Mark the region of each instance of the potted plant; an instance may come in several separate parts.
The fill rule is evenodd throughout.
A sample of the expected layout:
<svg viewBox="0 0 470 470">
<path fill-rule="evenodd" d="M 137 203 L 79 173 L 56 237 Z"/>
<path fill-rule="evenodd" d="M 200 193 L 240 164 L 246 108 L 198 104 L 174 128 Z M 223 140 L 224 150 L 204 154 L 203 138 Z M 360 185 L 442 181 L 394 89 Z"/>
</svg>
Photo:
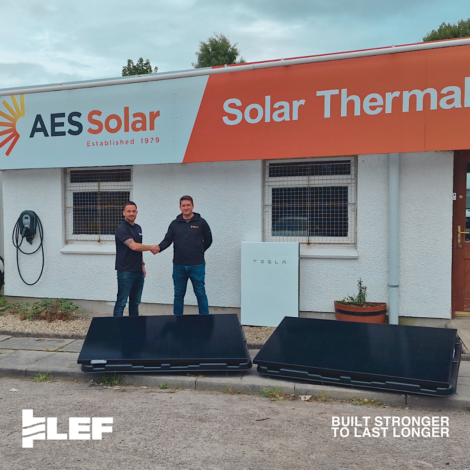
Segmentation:
<svg viewBox="0 0 470 470">
<path fill-rule="evenodd" d="M 348 296 L 342 300 L 334 302 L 336 319 L 343 321 L 373 323 L 384 323 L 387 309 L 386 303 L 367 302 L 366 298 L 367 292 L 367 288 L 360 278 L 358 281 L 358 294 L 355 296 Z"/>
</svg>

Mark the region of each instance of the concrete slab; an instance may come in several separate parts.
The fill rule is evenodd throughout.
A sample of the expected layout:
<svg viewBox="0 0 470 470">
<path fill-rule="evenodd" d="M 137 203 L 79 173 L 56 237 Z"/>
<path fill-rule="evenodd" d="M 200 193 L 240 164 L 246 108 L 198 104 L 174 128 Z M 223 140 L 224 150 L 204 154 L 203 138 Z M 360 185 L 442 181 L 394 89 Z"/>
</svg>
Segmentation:
<svg viewBox="0 0 470 470">
<path fill-rule="evenodd" d="M 65 369 L 57 369 L 51 372 L 53 378 L 73 379 L 82 380 L 89 380 L 89 375 L 81 371 L 79 366 L 75 371 L 71 368 Z M 29 374 L 27 370 L 25 376 L 34 376 L 38 373 L 36 372 Z"/>
<path fill-rule="evenodd" d="M 11 338 L 4 341 L 0 342 L 0 348 L 11 349 L 26 350 L 47 351 L 45 350 L 54 351 L 60 347 L 65 346 L 74 341 L 73 339 L 39 338 L 41 337 L 21 337 L 19 338 Z"/>
<path fill-rule="evenodd" d="M 221 373 L 217 374 L 215 373 L 205 374 L 197 378 L 196 383 L 196 390 L 203 390 L 224 391 L 231 390 L 235 392 L 241 391 L 242 386 L 241 382 L 244 375 L 244 373 L 239 372 L 235 373 Z"/>
<path fill-rule="evenodd" d="M 64 353 L 56 352 L 44 358 L 40 359 L 31 366 L 26 369 L 25 375 L 28 377 L 34 377 L 38 373 L 44 373 L 48 372 L 51 373 L 52 377 L 61 377 L 82 378 L 86 375 L 81 370 L 80 366 L 77 362 L 78 357 L 78 353 Z"/>
<path fill-rule="evenodd" d="M 448 398 L 439 398 L 429 397 L 414 395 L 407 395 L 407 406 L 411 408 L 412 407 L 420 407 L 443 410 L 445 409 L 468 410 L 470 406 L 470 399 L 466 396 L 455 395 L 455 396 Z"/>
<path fill-rule="evenodd" d="M 470 377 L 466 376 L 459 376 L 458 380 L 457 389 L 457 393 L 461 395 L 463 394 L 466 389 L 465 387 L 470 387 Z M 470 398 L 470 393 L 468 395 Z"/>
<path fill-rule="evenodd" d="M 29 351 L 19 350 L 7 355 L 4 357 L 0 357 L 0 375 L 14 375 L 25 376 L 28 368 L 33 366 L 38 361 L 55 353 L 38 351 Z"/>
<path fill-rule="evenodd" d="M 17 350 L 11 349 L 0 349 L 0 359 L 7 356 L 8 355 L 13 353 Z"/>
<path fill-rule="evenodd" d="M 256 365 L 246 372 L 224 373 L 208 373 L 197 376 L 184 373 L 178 374 L 120 374 L 128 384 L 140 386 L 158 387 L 163 383 L 170 388 L 176 388 L 241 392 L 259 394 L 265 389 L 277 389 L 286 394 L 309 395 L 340 400 L 345 400 L 365 398 L 391 404 L 440 409 L 449 408 L 467 410 L 470 405 L 470 362 L 461 362 L 457 395 L 450 398 L 439 398 L 398 394 L 357 388 L 305 383 L 299 380 L 286 380 L 261 376 L 257 371 Z M 34 350 L 15 350 L 19 348 L 5 348 L 0 345 L 0 375 L 34 376 L 39 372 L 49 372 L 55 377 L 99 380 L 100 374 L 83 373 L 77 361 L 83 341 L 70 339 L 54 339 L 54 344 L 50 344 L 51 339 L 37 338 L 8 338 L 0 342 L 20 346 L 12 340 L 23 340 L 32 341 L 33 347 L 58 348 L 64 343 L 64 347 L 56 352 L 50 352 Z M 258 351 L 250 351 L 250 355 L 254 357 Z M 39 339 L 43 341 L 35 343 Z"/>
<path fill-rule="evenodd" d="M 0 342 L 1 342 L 7 339 L 11 338 L 11 336 L 7 335 L 0 335 Z"/>
<path fill-rule="evenodd" d="M 249 352 L 252 362 L 258 353 L 259 353 L 260 349 L 249 349 Z M 256 367 L 258 366 L 254 365 L 252 366 Z"/>
<path fill-rule="evenodd" d="M 339 400 L 365 399 L 379 401 L 388 404 L 406 406 L 406 399 L 405 394 L 391 393 L 357 388 L 316 384 L 300 383 L 295 383 L 295 395 L 311 395 L 317 398 L 327 398 Z"/>
<path fill-rule="evenodd" d="M 260 393 L 266 388 L 283 390 L 282 392 L 289 395 L 295 393 L 295 387 L 293 382 L 261 376 L 257 371 L 256 367 L 251 369 L 244 374 L 240 383 L 236 391 L 247 393 Z"/>
<path fill-rule="evenodd" d="M 40 359 L 27 369 L 27 370 L 49 372 L 58 369 L 69 368 L 80 369 L 80 365 L 76 363 L 78 358 L 78 353 L 71 352 L 67 353 L 55 352 L 55 353 Z"/>
<path fill-rule="evenodd" d="M 32 332 L 12 330 L 0 330 L 0 334 L 4 335 L 8 335 L 14 337 L 27 337 L 56 338 L 54 339 L 62 338 L 74 340 L 77 339 L 85 339 L 86 335 L 82 334 L 68 333 L 64 333 L 36 332 Z"/>
<path fill-rule="evenodd" d="M 64 352 L 75 352 L 80 353 L 84 342 L 84 340 L 75 340 L 73 341 L 62 348 L 61 347 L 59 351 Z"/>
<path fill-rule="evenodd" d="M 408 394 L 407 397 L 407 405 L 412 406 L 417 406 L 430 408 L 447 409 L 458 409 L 469 410 L 470 406 L 470 376 L 463 376 L 459 375 L 457 386 L 457 394 L 449 398 L 427 397 Z"/>
<path fill-rule="evenodd" d="M 151 374 L 125 374 L 121 377 L 130 385 L 141 386 L 158 387 L 162 384 L 164 384 L 169 388 L 177 388 L 190 389 L 194 390 L 196 387 L 196 376 L 161 374 L 163 375 Z M 92 374 L 87 374 L 88 378 L 92 376 Z"/>
<path fill-rule="evenodd" d="M 458 335 L 461 339 L 464 346 L 464 352 L 470 351 L 470 318 L 456 318 L 451 321 L 451 328 L 454 328 L 458 330 Z"/>
<path fill-rule="evenodd" d="M 470 362 L 468 361 L 461 361 L 459 369 L 459 376 L 458 383 L 460 382 L 460 378 L 463 377 L 470 377 Z"/>
</svg>

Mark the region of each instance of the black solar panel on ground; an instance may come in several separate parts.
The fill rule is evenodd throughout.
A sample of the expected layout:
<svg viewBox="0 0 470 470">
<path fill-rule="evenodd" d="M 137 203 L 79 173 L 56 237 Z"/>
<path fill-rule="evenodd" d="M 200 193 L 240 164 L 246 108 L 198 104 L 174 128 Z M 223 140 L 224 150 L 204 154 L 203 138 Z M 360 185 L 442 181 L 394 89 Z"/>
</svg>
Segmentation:
<svg viewBox="0 0 470 470">
<path fill-rule="evenodd" d="M 316 383 L 342 385 L 436 396 L 451 396 L 456 392 L 457 380 L 461 351 L 461 343 L 454 329 L 359 323 L 325 320 L 285 317 L 253 361 L 261 374 L 273 377 L 294 378 Z"/>
<path fill-rule="evenodd" d="M 241 371 L 251 368 L 251 361 L 242 329 L 236 314 L 205 315 L 116 317 L 93 318 L 78 360 L 84 372 L 140 372 Z"/>
</svg>

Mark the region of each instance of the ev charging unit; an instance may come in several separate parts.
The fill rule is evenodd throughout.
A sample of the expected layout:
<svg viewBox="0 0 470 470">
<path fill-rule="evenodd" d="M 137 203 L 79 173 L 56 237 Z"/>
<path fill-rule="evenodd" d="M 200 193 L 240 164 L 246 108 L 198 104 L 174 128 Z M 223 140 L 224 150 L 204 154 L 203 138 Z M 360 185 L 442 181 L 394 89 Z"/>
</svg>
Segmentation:
<svg viewBox="0 0 470 470">
<path fill-rule="evenodd" d="M 18 272 L 22 281 L 28 285 L 33 285 L 37 283 L 41 277 L 44 269 L 44 258 L 43 235 L 43 227 L 40 219 L 34 211 L 28 210 L 24 210 L 20 215 L 14 227 L 12 235 L 12 240 L 13 244 L 16 249 L 16 256 Z M 42 265 L 40 274 L 36 281 L 32 283 L 26 282 L 20 270 L 19 257 L 19 253 L 29 256 L 34 254 L 41 249 L 42 256 Z M 37 232 L 38 232 L 40 238 L 39 245 L 35 250 L 30 252 L 24 251 L 21 247 L 25 239 L 31 246 L 32 244 Z"/>
</svg>

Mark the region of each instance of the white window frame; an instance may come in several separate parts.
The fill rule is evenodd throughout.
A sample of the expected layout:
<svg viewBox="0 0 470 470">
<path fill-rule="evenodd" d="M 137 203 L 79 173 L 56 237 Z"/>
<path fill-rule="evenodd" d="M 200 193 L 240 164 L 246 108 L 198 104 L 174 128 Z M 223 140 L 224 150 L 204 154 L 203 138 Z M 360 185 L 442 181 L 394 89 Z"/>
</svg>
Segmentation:
<svg viewBox="0 0 470 470">
<path fill-rule="evenodd" d="M 75 235 L 72 233 L 73 227 L 73 196 L 74 192 L 94 191 L 102 192 L 111 191 L 129 191 L 130 195 L 129 199 L 132 200 L 133 194 L 133 166 L 118 166 L 116 167 L 97 167 L 75 168 L 66 168 L 64 171 L 65 189 L 64 187 L 65 215 L 65 240 L 66 244 L 85 244 L 101 242 L 109 243 L 114 242 L 115 237 L 114 234 L 105 235 L 103 234 L 85 234 Z M 101 171 L 124 170 L 131 169 L 131 181 L 121 182 L 70 183 L 70 173 L 74 171 Z"/>
<path fill-rule="evenodd" d="M 293 159 L 271 160 L 265 162 L 264 181 L 264 221 L 263 225 L 264 237 L 264 241 L 271 242 L 297 242 L 302 244 L 317 245 L 356 245 L 357 205 L 357 156 L 348 157 L 336 157 Z M 331 187 L 334 186 L 348 186 L 348 235 L 344 237 L 294 236 L 275 236 L 271 235 L 272 225 L 272 189 L 276 187 L 281 187 L 285 188 L 294 187 L 312 187 L 314 186 L 320 187 L 325 186 Z M 330 163 L 336 161 L 350 161 L 351 174 L 347 175 L 333 175 L 289 177 L 269 177 L 269 165 L 277 163 L 301 163 L 305 162 L 326 163 Z"/>
</svg>

